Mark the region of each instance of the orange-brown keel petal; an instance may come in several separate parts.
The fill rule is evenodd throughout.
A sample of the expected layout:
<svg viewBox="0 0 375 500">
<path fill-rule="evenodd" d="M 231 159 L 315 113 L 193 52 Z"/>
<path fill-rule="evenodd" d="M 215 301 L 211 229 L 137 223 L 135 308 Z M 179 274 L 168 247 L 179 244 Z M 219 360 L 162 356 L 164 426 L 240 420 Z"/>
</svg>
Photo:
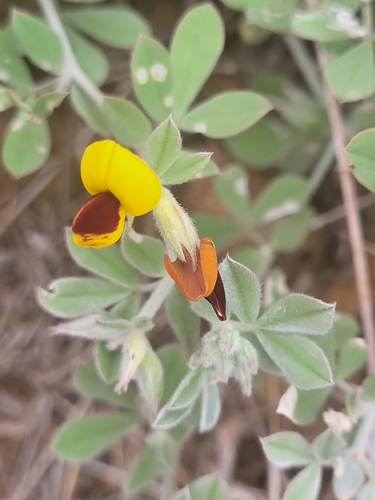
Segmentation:
<svg viewBox="0 0 375 500">
<path fill-rule="evenodd" d="M 125 215 L 125 210 L 115 196 L 109 192 L 104 192 L 96 195 L 87 200 L 80 208 L 73 222 L 72 227 L 73 238 L 75 243 L 81 246 L 95 248 L 102 248 L 113 244 L 120 238 L 124 228 Z"/>
<path fill-rule="evenodd" d="M 206 288 L 200 265 L 195 272 L 191 262 L 184 262 L 178 259 L 173 262 L 169 259 L 168 255 L 164 255 L 164 265 L 169 275 L 175 282 L 182 294 L 189 300 L 196 301 L 205 295 Z"/>
<path fill-rule="evenodd" d="M 208 238 L 203 238 L 200 243 L 200 263 L 205 284 L 205 291 L 204 295 L 205 297 L 211 294 L 214 289 L 215 285 L 217 281 L 218 271 L 217 256 L 215 246 L 212 240 Z"/>
<path fill-rule="evenodd" d="M 220 321 L 226 321 L 226 300 L 225 291 L 221 277 L 219 271 L 217 274 L 217 280 L 213 292 L 209 296 L 205 297 L 211 304 L 217 316 Z"/>
</svg>

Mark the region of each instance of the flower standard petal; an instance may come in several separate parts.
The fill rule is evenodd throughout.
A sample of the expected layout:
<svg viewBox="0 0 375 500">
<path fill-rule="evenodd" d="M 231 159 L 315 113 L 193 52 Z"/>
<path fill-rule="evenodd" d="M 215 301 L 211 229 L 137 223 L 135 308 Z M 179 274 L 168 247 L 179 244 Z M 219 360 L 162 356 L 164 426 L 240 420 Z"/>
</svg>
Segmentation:
<svg viewBox="0 0 375 500">
<path fill-rule="evenodd" d="M 111 245 L 119 239 L 123 231 L 126 212 L 124 208 L 113 194 L 107 191 L 96 195 L 90 198 L 80 208 L 73 222 L 72 227 L 73 239 L 76 244 L 86 247 L 99 248 Z"/>
<path fill-rule="evenodd" d="M 159 179 L 153 170 L 140 158 L 129 150 L 116 143 L 111 157 L 106 179 L 107 189 L 113 193 L 128 213 L 135 216 L 143 215 L 153 209 L 159 200 L 162 188 Z"/>
<path fill-rule="evenodd" d="M 87 146 L 81 160 L 81 176 L 84 186 L 88 192 L 93 195 L 110 190 L 107 188 L 107 173 L 116 144 L 113 140 L 106 139 L 106 140 L 97 141 Z"/>
</svg>

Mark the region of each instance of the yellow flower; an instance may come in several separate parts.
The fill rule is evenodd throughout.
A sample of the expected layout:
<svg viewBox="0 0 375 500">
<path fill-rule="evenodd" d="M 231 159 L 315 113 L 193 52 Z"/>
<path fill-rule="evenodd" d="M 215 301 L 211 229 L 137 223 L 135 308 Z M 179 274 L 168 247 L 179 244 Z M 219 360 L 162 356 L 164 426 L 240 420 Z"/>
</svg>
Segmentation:
<svg viewBox="0 0 375 500">
<path fill-rule="evenodd" d="M 107 139 L 93 143 L 86 148 L 81 161 L 81 175 L 83 183 L 88 192 L 93 196 L 81 206 L 72 224 L 73 239 L 77 245 L 98 248 L 111 245 L 119 239 L 123 231 L 126 215 L 133 216 L 143 215 L 152 210 L 159 200 L 161 193 L 161 184 L 156 174 L 144 161 L 129 150 L 111 140 Z"/>
</svg>

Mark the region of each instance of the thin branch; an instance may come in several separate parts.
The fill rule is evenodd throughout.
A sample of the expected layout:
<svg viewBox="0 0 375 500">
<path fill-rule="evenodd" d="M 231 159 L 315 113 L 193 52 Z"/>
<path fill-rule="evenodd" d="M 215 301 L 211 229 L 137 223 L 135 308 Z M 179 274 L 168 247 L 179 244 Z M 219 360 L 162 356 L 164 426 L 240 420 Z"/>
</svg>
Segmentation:
<svg viewBox="0 0 375 500">
<path fill-rule="evenodd" d="M 83 71 L 78 63 L 71 47 L 67 36 L 57 11 L 53 0 L 37 0 L 49 25 L 59 38 L 64 52 L 65 66 L 64 68 L 66 75 L 71 77 L 91 99 L 97 106 L 101 107 L 103 103 L 103 96 L 99 90 Z"/>
<path fill-rule="evenodd" d="M 172 289 L 174 285 L 173 280 L 167 275 L 162 278 L 141 309 L 138 314 L 138 317 L 146 317 L 153 318 L 162 305 L 165 300 L 168 296 Z"/>
<path fill-rule="evenodd" d="M 324 91 L 321 82 L 319 78 L 315 61 L 313 61 L 303 41 L 293 36 L 286 36 L 284 39 L 304 79 L 316 101 L 323 106 L 325 106 Z"/>
<path fill-rule="evenodd" d="M 368 372 L 375 372 L 375 330 L 370 277 L 361 221 L 360 218 L 355 184 L 347 159 L 345 150 L 346 144 L 341 108 L 338 102 L 326 84 L 324 84 L 328 115 L 330 121 L 332 138 L 337 162 L 337 170 L 347 218 L 348 231 L 353 257 L 353 263 L 358 294 L 360 313 L 364 335 L 369 350 L 368 363 Z M 317 43 L 316 48 L 319 65 L 322 71 L 326 64 L 326 57 Z M 315 0 L 308 0 L 309 8 L 315 8 Z"/>
<path fill-rule="evenodd" d="M 310 199 L 314 196 L 315 192 L 317 191 L 328 172 L 331 166 L 334 159 L 334 151 L 333 146 L 331 141 L 329 141 L 317 163 L 313 169 L 308 182 L 310 187 L 310 191 L 309 195 Z"/>
</svg>

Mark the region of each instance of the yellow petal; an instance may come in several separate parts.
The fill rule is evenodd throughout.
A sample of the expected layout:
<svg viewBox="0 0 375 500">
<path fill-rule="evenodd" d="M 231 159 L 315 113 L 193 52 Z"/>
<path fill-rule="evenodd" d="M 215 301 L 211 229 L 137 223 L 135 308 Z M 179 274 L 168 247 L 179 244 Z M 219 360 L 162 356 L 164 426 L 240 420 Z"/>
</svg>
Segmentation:
<svg viewBox="0 0 375 500">
<path fill-rule="evenodd" d="M 134 216 L 142 215 L 152 210 L 157 203 L 161 195 L 161 184 L 156 174 L 144 161 L 129 150 L 117 144 L 111 157 L 110 165 L 107 174 L 107 184 L 108 188 L 121 203 L 126 212 Z"/>
<path fill-rule="evenodd" d="M 114 141 L 108 139 L 91 143 L 85 150 L 81 162 L 81 175 L 84 186 L 89 193 L 93 195 L 109 190 L 107 186 L 107 173 L 116 144 Z"/>
<path fill-rule="evenodd" d="M 72 227 L 73 240 L 76 244 L 84 247 L 97 248 L 105 247 L 113 244 L 120 238 L 123 231 L 126 212 L 117 199 L 108 191 L 95 195 L 85 202 L 79 210 L 73 222 Z"/>
</svg>

